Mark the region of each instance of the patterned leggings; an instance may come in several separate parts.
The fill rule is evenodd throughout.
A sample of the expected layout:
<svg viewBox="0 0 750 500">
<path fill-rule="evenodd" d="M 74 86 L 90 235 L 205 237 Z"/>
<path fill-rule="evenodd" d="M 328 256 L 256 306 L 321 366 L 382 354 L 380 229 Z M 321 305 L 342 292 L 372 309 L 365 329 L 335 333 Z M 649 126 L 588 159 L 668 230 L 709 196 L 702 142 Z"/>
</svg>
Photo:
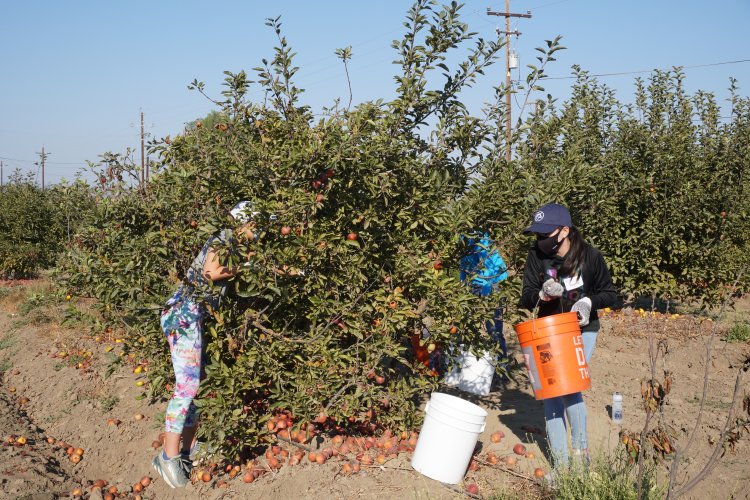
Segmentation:
<svg viewBox="0 0 750 500">
<path fill-rule="evenodd" d="M 160 323 L 169 343 L 171 358 L 175 375 L 175 388 L 167 407 L 165 419 L 165 432 L 182 433 L 184 427 L 193 427 L 197 424 L 198 416 L 197 408 L 193 401 L 197 394 L 200 382 L 202 362 L 202 312 L 199 306 L 191 300 L 173 296 L 167 304 L 167 308 L 161 314 Z"/>
</svg>

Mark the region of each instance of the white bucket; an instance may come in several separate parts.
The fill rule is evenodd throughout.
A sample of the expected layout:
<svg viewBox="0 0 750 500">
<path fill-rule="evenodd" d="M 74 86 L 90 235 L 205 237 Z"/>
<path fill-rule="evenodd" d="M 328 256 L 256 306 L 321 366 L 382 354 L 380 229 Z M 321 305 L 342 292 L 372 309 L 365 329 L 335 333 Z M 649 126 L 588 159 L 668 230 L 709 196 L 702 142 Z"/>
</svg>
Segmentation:
<svg viewBox="0 0 750 500">
<path fill-rule="evenodd" d="M 447 386 L 452 387 L 457 387 L 460 381 L 461 372 L 459 366 L 452 366 L 450 370 L 445 375 L 442 382 Z"/>
<path fill-rule="evenodd" d="M 456 365 L 453 369 L 444 379 L 445 384 L 451 386 L 456 387 L 460 390 L 481 396 L 485 396 L 489 394 L 492 382 L 495 372 L 495 359 L 489 352 L 485 352 L 482 358 L 478 358 L 468 351 L 462 348 L 459 353 L 455 358 Z"/>
<path fill-rule="evenodd" d="M 426 408 L 433 409 L 443 413 L 447 413 L 453 416 L 453 418 L 459 418 L 465 422 L 481 425 L 485 423 L 487 412 L 479 406 L 467 402 L 457 397 L 443 393 L 435 392 L 431 394 L 431 398 L 427 404 Z M 456 400 L 467 404 L 458 405 Z"/>
<path fill-rule="evenodd" d="M 487 412 L 479 406 L 454 396 L 441 393 L 433 393 L 425 409 L 425 418 L 411 462 L 413 468 L 427 477 L 449 484 L 457 484 L 463 479 L 479 437 L 484 430 Z"/>
</svg>

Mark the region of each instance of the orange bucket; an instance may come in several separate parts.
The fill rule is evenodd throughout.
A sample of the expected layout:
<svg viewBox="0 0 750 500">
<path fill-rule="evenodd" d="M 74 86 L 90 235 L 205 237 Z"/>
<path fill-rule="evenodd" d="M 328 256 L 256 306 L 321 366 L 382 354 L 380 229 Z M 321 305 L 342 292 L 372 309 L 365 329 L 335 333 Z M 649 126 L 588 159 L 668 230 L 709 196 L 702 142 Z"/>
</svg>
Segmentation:
<svg viewBox="0 0 750 500">
<path fill-rule="evenodd" d="M 576 312 L 567 312 L 530 320 L 514 325 L 524 357 L 531 384 L 534 391 L 535 399 L 541 400 L 574 393 L 589 389 L 591 385 L 589 371 L 585 356 L 582 336 Z"/>
</svg>

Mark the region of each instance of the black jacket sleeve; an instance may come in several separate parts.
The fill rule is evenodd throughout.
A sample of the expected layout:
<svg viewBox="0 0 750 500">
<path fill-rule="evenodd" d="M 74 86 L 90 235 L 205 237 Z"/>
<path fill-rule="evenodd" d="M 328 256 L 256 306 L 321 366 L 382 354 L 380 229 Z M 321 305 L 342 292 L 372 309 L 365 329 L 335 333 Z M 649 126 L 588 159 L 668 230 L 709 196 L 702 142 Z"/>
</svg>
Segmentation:
<svg viewBox="0 0 750 500">
<path fill-rule="evenodd" d="M 544 272 L 543 264 L 539 258 L 535 249 L 531 248 L 529 252 L 525 263 L 521 299 L 520 303 L 521 307 L 532 311 L 537 305 L 539 298 L 539 293 L 542 289 Z"/>
<path fill-rule="evenodd" d="M 591 267 L 593 274 L 593 285 L 591 291 L 588 295 L 592 303 L 592 309 L 596 310 L 606 307 L 611 307 L 615 305 L 618 299 L 618 295 L 612 282 L 610 274 L 601 252 L 591 247 L 590 259 Z"/>
</svg>

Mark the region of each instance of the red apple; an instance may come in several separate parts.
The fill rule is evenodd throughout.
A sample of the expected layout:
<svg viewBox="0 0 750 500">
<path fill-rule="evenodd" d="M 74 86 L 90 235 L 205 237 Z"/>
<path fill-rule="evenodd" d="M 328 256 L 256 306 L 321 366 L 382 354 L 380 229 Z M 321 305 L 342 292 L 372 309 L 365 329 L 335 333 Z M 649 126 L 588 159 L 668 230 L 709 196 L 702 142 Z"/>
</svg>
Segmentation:
<svg viewBox="0 0 750 500">
<path fill-rule="evenodd" d="M 493 433 L 492 433 L 490 437 L 492 443 L 498 443 L 503 439 L 504 435 L 505 434 L 501 431 L 497 431 Z"/>
</svg>

